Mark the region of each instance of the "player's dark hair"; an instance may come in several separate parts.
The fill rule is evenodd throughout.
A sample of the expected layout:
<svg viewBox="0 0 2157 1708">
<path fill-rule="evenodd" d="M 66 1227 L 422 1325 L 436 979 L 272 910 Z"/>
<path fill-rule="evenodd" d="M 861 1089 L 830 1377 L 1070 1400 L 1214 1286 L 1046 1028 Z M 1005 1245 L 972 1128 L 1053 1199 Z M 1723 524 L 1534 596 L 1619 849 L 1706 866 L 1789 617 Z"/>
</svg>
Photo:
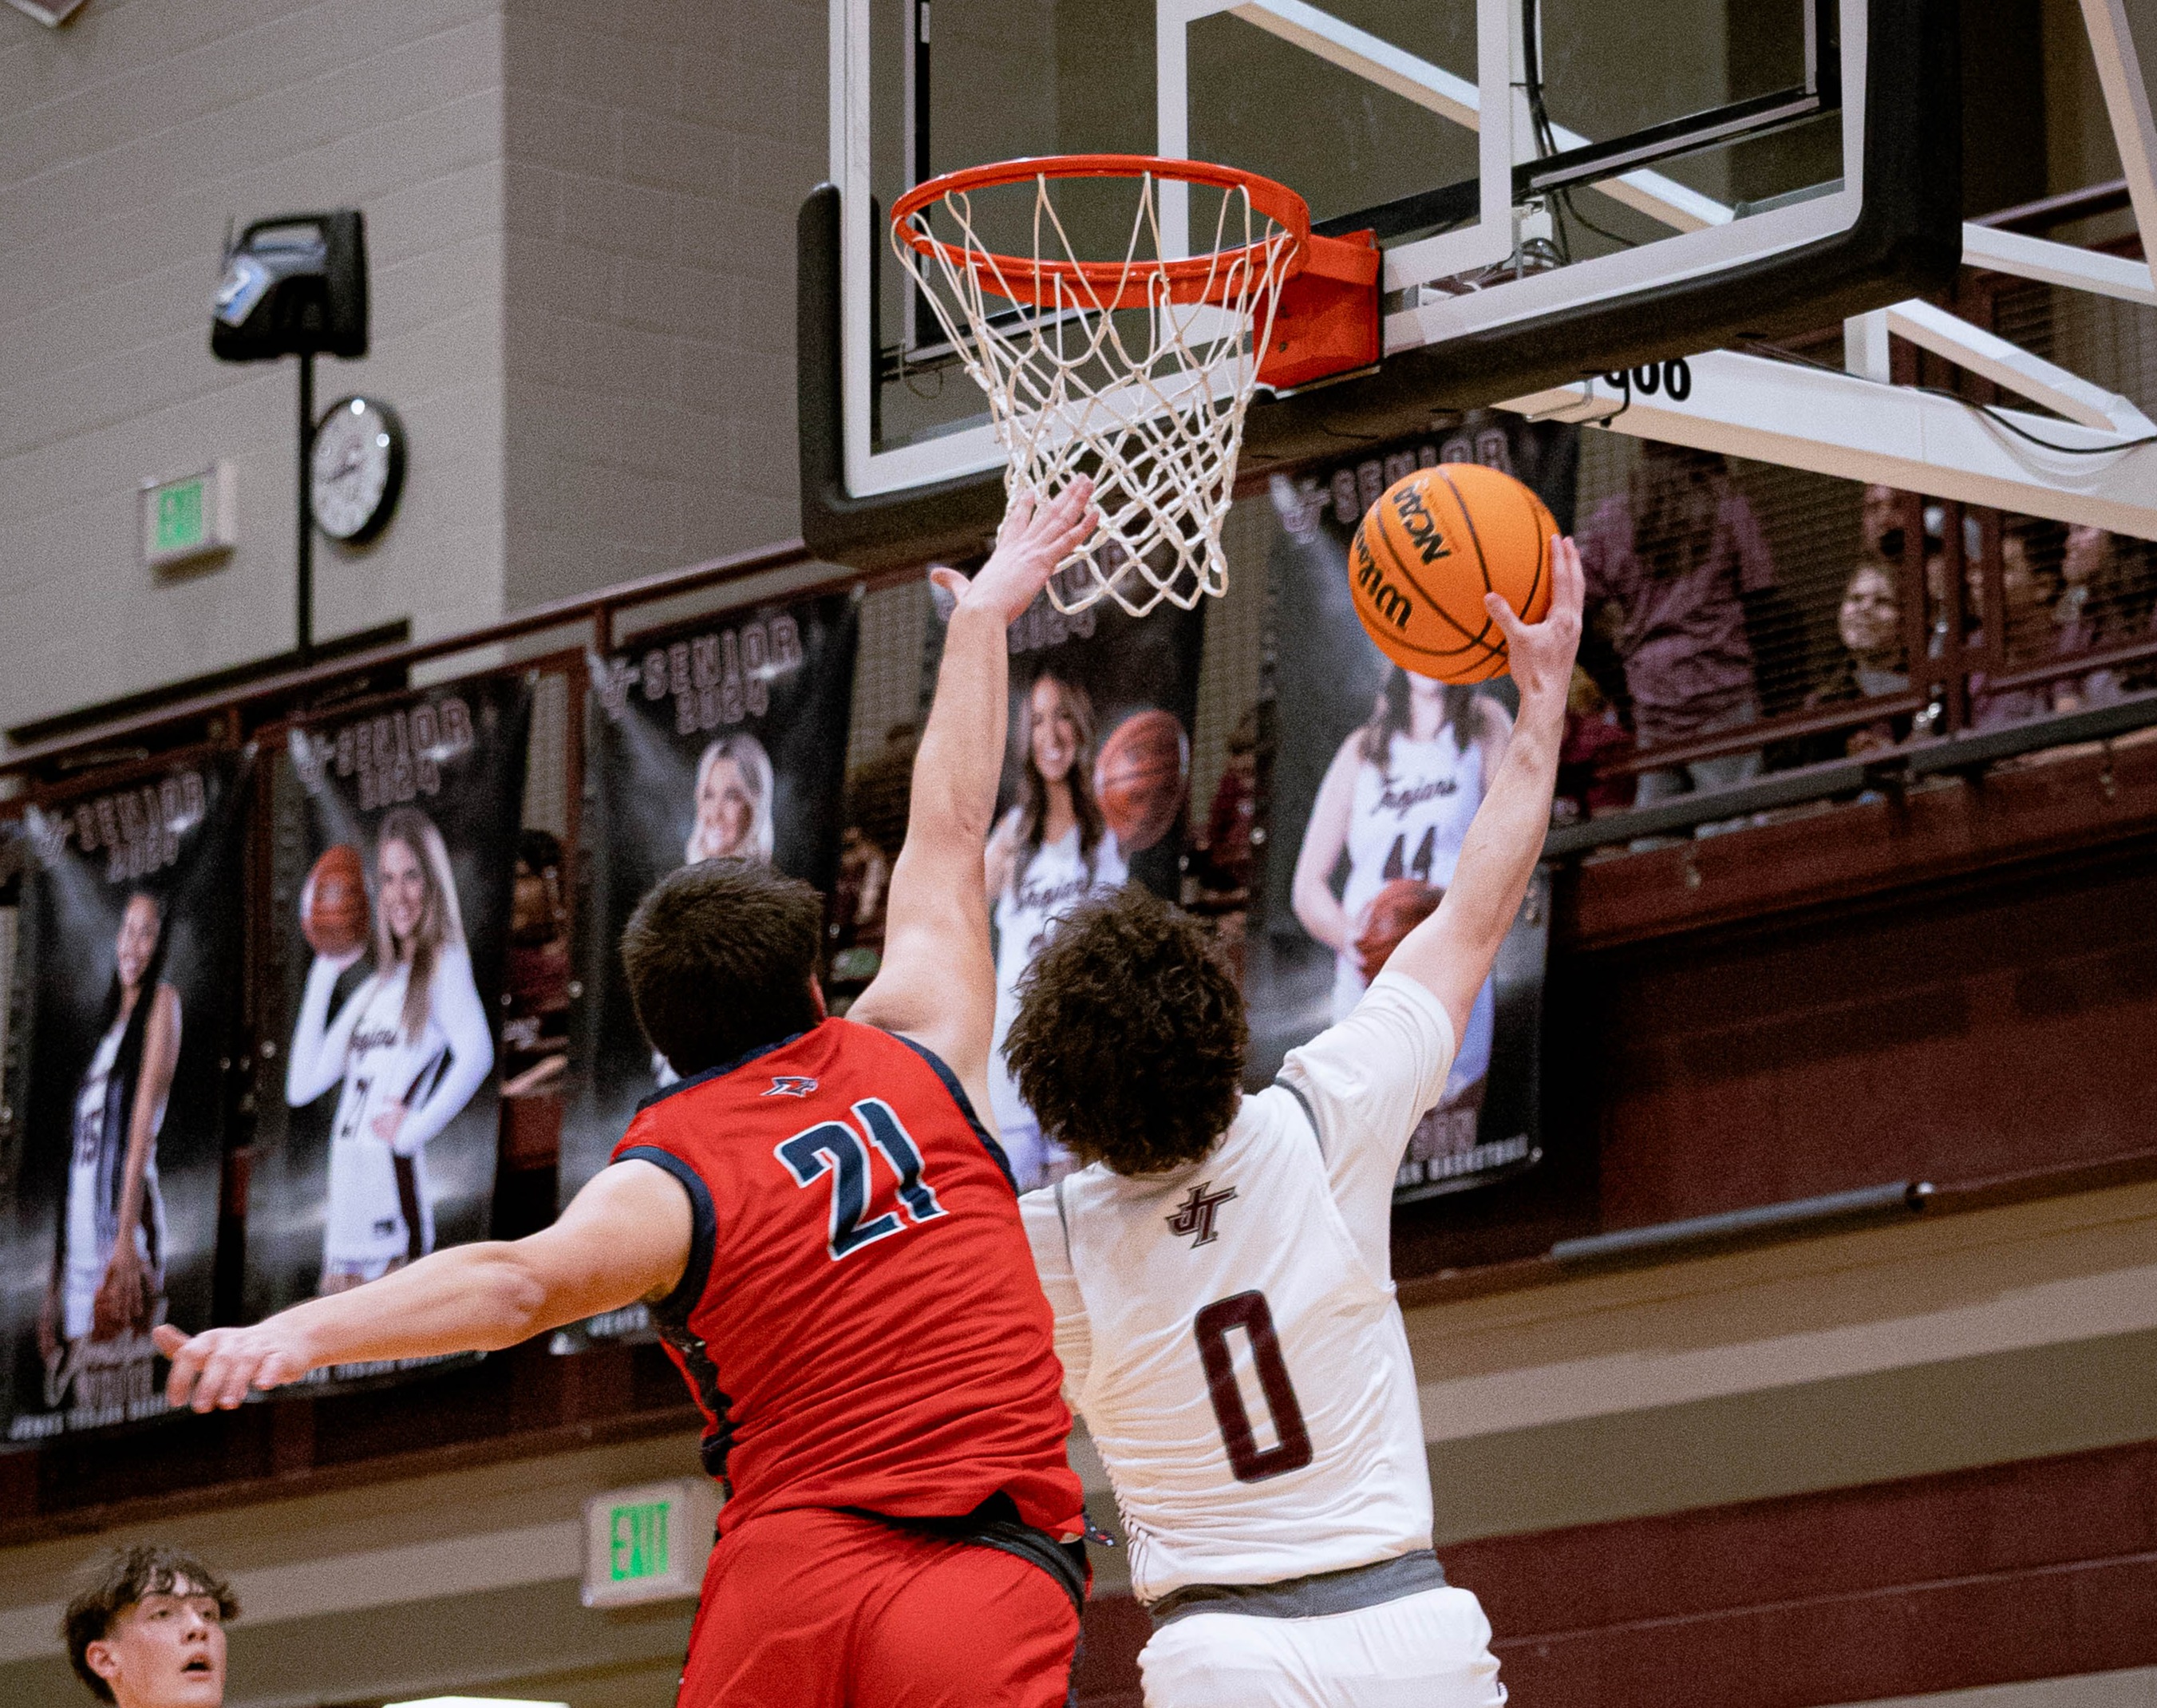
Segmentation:
<svg viewBox="0 0 2157 1708">
<path fill-rule="evenodd" d="M 821 946 L 825 907 L 817 890 L 752 859 L 728 858 L 687 865 L 662 880 L 640 902 L 622 935 L 621 956 L 636 1016 L 650 1044 L 685 1078 L 812 1027 L 820 1018 L 811 986 Z"/>
<path fill-rule="evenodd" d="M 237 1618 L 240 1605 L 226 1582 L 192 1554 L 158 1544 L 139 1544 L 112 1551 L 92 1565 L 93 1578 L 68 1602 L 59 1628 L 75 1672 L 99 1699 L 111 1704 L 115 1699 L 109 1684 L 90 1667 L 85 1655 L 89 1644 L 108 1637 L 114 1623 L 127 1608 L 151 1594 L 198 1594 L 214 1598 L 223 1623 Z"/>
<path fill-rule="evenodd" d="M 1408 730 L 1412 723 L 1412 692 L 1408 673 L 1398 665 L 1393 665 L 1376 699 L 1372 714 L 1360 732 L 1358 751 L 1363 761 L 1376 766 L 1382 778 L 1391 782 L 1391 746 L 1395 737 Z M 1442 687 L 1442 727 L 1451 730 L 1458 753 L 1465 755 L 1478 733 L 1475 687 L 1448 684 Z"/>
<path fill-rule="evenodd" d="M 1201 1159 L 1235 1117 L 1248 1033 L 1242 994 L 1199 923 L 1132 884 L 1109 895 L 1084 903 L 1066 915 L 1020 983 L 1020 1007 L 1006 1045 L 1006 1059 L 1045 1134 L 1063 1143 L 1081 1163 L 1101 1162 L 1121 1175 L 1161 1173 Z"/>
</svg>

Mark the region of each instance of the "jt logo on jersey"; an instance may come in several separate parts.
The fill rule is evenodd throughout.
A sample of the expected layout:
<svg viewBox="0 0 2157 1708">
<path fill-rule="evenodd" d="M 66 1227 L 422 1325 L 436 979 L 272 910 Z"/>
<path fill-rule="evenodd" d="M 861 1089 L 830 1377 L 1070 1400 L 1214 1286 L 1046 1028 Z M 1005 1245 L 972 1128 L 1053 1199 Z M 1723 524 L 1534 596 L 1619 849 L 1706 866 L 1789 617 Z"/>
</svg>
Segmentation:
<svg viewBox="0 0 2157 1708">
<path fill-rule="evenodd" d="M 769 1090 L 759 1095 L 765 1097 L 783 1096 L 806 1098 L 818 1089 L 818 1081 L 813 1078 L 795 1076 L 775 1076 Z"/>
<path fill-rule="evenodd" d="M 1238 1196 L 1233 1186 L 1217 1194 L 1207 1191 L 1211 1181 L 1193 1185 L 1187 1198 L 1166 1219 L 1172 1234 L 1181 1236 L 1195 1235 L 1192 1249 L 1217 1240 L 1216 1219 L 1221 1205 Z"/>
</svg>

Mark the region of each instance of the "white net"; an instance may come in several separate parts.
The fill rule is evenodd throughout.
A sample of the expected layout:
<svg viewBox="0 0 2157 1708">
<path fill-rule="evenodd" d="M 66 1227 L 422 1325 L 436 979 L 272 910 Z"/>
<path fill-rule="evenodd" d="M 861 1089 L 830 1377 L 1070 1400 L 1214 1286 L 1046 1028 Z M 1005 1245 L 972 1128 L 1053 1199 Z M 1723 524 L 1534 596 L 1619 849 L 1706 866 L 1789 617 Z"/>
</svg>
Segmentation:
<svg viewBox="0 0 2157 1708">
<path fill-rule="evenodd" d="M 1128 178 L 1134 204 L 1129 239 L 1120 261 L 1084 261 L 1054 204 L 1052 175 L 1032 177 L 1032 256 L 999 255 L 977 234 L 971 194 L 954 188 L 893 224 L 893 247 L 926 296 L 967 373 L 989 397 L 993 428 L 1006 455 L 1006 489 L 1053 496 L 1078 477 L 1091 477 L 1104 524 L 1049 584 L 1058 609 L 1073 613 L 1109 596 L 1136 617 L 1165 600 L 1187 609 L 1228 586 L 1221 532 L 1230 506 L 1244 416 L 1270 333 L 1279 285 L 1292 269 L 1296 236 L 1238 187 L 1217 191 L 1212 251 L 1201 259 L 1162 260 L 1161 178 L 1151 172 Z M 931 230 L 940 209 L 956 235 Z M 1000 188 L 1022 196 L 1027 179 Z"/>
</svg>

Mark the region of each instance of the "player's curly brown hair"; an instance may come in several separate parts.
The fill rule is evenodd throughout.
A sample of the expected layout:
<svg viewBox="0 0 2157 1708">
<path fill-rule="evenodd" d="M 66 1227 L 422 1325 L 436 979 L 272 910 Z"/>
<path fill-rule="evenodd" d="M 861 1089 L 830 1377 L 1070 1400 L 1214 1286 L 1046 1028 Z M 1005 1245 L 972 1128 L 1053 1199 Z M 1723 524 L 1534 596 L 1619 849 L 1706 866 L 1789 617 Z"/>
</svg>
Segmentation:
<svg viewBox="0 0 2157 1708">
<path fill-rule="evenodd" d="M 1235 1117 L 1248 1034 L 1242 993 L 1198 924 L 1134 884 L 1084 905 L 1065 916 L 1020 985 L 1020 1010 L 1008 1035 L 1005 1055 L 1022 1095 L 1048 1135 L 1063 1143 L 1083 1164 L 1100 1161 L 1119 1174 L 1140 1175 L 1164 1172 L 1202 1158 Z"/>
</svg>

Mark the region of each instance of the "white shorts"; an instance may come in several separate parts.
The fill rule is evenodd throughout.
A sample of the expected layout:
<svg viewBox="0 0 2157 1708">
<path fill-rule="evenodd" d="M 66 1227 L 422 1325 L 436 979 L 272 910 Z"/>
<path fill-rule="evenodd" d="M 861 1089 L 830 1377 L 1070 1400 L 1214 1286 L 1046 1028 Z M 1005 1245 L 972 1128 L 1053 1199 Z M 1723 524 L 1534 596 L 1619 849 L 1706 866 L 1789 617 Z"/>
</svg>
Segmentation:
<svg viewBox="0 0 2157 1708">
<path fill-rule="evenodd" d="M 1157 1630 L 1140 1655 L 1146 1708 L 1500 1708 L 1507 1693 L 1496 1677 L 1500 1665 L 1489 1649 L 1490 1627 L 1475 1595 L 1449 1586 L 1346 1613 L 1300 1619 L 1212 1612 L 1187 1614 Z"/>
</svg>

